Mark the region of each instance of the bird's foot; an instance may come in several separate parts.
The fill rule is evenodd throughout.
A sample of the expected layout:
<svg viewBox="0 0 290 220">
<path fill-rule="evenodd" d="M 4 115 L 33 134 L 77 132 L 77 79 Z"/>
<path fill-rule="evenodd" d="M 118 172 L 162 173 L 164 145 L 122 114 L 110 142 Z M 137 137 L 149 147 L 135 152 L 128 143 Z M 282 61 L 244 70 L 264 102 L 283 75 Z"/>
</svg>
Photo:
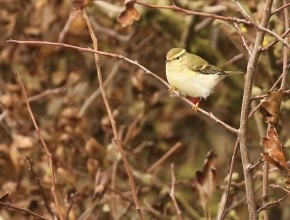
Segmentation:
<svg viewBox="0 0 290 220">
<path fill-rule="evenodd" d="M 192 97 L 188 97 L 188 101 L 189 99 L 193 104 L 192 108 L 194 111 L 194 113 L 197 113 L 199 108 L 199 105 L 201 101 L 201 98 Z"/>
</svg>

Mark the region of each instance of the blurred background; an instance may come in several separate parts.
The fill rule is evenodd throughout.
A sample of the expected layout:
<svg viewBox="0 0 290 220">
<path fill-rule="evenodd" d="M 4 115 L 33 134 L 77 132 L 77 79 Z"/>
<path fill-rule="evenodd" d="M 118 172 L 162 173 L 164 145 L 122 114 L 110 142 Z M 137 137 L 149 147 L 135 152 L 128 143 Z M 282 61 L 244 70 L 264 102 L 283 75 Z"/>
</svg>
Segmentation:
<svg viewBox="0 0 290 220">
<path fill-rule="evenodd" d="M 99 89 L 93 54 L 65 48 L 49 46 L 9 44 L 4 41 L 10 39 L 61 42 L 86 48 L 93 47 L 86 25 L 81 15 L 75 17 L 68 26 L 64 28 L 73 9 L 81 1 L 61 0 L 34 0 L 0 0 L 0 192 L 0 196 L 9 192 L 9 201 L 17 206 L 24 207 L 42 215 L 48 215 L 29 160 L 33 161 L 33 168 L 42 185 L 51 209 L 55 209 L 50 192 L 50 173 L 48 161 L 26 108 L 20 87 L 12 70 L 17 69 L 24 82 L 31 106 L 44 138 L 53 154 L 56 173 L 58 198 L 63 206 L 73 204 L 67 219 L 80 219 L 88 209 L 94 207 L 90 219 L 136 219 L 136 212 L 133 204 L 127 176 L 117 148 L 112 142 L 113 134 Z M 158 81 L 137 67 L 115 58 L 100 56 L 100 63 L 105 83 L 105 88 L 117 124 L 119 135 L 134 173 L 141 205 L 147 219 L 177 219 L 174 207 L 168 194 L 171 181 L 170 164 L 174 162 L 177 181 L 176 191 L 184 219 L 201 219 L 204 214 L 192 184 L 196 171 L 202 169 L 207 153 L 212 149 L 217 155 L 216 167 L 219 186 L 209 201 L 211 216 L 216 216 L 225 185 L 236 137 L 212 120 L 200 114 L 194 114 L 193 110 L 179 98 L 170 98 L 167 89 Z M 230 23 L 206 17 L 187 15 L 178 11 L 146 7 L 138 4 L 133 5 L 137 13 L 136 20 L 127 25 L 120 21 L 120 13 L 125 10 L 124 1 L 83 1 L 98 39 L 99 50 L 123 55 L 143 65 L 157 75 L 165 79 L 165 54 L 173 47 L 183 47 L 225 70 L 246 71 L 248 55 L 237 29 Z M 243 93 L 244 76 L 240 75 L 225 79 L 219 84 L 212 95 L 201 103 L 201 108 L 212 113 L 226 123 L 235 128 L 239 127 L 241 102 Z M 282 71 L 281 46 L 275 46 L 262 55 L 252 96 L 267 93 Z M 178 5 L 184 8 L 227 16 L 240 17 L 233 1 L 185 1 L 178 1 Z M 255 113 L 255 118 L 250 121 L 250 155 L 253 162 L 258 161 L 263 150 L 260 143 L 261 136 L 265 136 L 266 126 L 259 113 Z M 231 204 L 244 199 L 243 178 L 239 153 L 235 165 L 237 187 L 230 197 Z M 281 128 L 280 137 L 287 148 L 290 144 L 287 135 L 290 129 L 286 119 L 289 114 L 289 99 L 282 104 Z M 271 219 L 286 219 L 289 214 L 289 199 L 271 209 Z M 247 219 L 247 207 L 244 201 L 229 213 L 227 219 Z M 1 208 L 0 219 L 34 219 L 18 211 Z M 260 6 L 264 1 L 252 0 L 243 5 L 258 21 L 261 16 Z M 239 29 L 251 47 L 256 36 L 256 29 L 239 24 Z M 161 164 L 149 172 L 150 167 L 178 142 L 181 146 Z M 270 24 L 279 32 L 284 27 L 278 24 L 283 18 L 282 14 L 276 14 Z M 261 195 L 261 166 L 257 170 L 256 189 L 257 195 Z M 283 181 L 281 172 L 270 173 L 270 181 Z M 152 0 L 145 2 L 160 5 L 171 5 L 171 1 Z M 100 176 L 106 186 L 104 191 L 98 189 Z M 270 192 L 270 198 L 278 198 L 282 194 Z M 257 204 L 261 206 L 261 200 L 257 196 Z M 271 42 L 271 38 L 266 36 L 266 41 Z"/>
</svg>

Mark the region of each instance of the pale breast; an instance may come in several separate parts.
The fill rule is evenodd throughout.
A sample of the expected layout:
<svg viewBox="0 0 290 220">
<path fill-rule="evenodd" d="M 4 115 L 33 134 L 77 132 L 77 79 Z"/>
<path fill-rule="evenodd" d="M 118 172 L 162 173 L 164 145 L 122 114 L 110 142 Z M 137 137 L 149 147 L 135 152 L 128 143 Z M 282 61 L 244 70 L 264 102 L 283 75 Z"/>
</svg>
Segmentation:
<svg viewBox="0 0 290 220">
<path fill-rule="evenodd" d="M 169 74 L 168 71 L 166 71 L 167 79 L 170 85 L 171 85 L 183 93 L 184 93 L 192 97 L 200 97 L 205 98 L 209 96 L 212 92 L 214 87 L 221 79 L 222 78 L 218 75 L 212 74 L 193 74 L 191 71 L 187 70 L 183 70 L 181 74 L 177 73 L 171 74 L 173 71 L 171 70 Z"/>
</svg>

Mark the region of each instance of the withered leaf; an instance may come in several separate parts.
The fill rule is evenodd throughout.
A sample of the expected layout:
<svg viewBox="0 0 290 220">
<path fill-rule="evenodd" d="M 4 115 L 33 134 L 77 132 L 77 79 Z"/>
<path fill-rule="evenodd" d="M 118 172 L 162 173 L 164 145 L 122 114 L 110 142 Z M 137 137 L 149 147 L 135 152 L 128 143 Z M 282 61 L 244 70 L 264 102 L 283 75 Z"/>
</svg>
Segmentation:
<svg viewBox="0 0 290 220">
<path fill-rule="evenodd" d="M 265 149 L 265 153 L 262 154 L 262 157 L 268 162 L 272 164 L 282 170 L 287 172 L 288 174 L 289 170 L 286 163 L 285 156 L 283 151 L 282 144 L 280 140 L 277 132 L 274 126 L 272 126 L 268 129 L 267 136 L 262 138 L 262 143 Z"/>
<path fill-rule="evenodd" d="M 260 111 L 262 114 L 266 119 L 266 121 L 274 125 L 278 124 L 279 118 L 280 107 L 283 95 L 283 91 L 281 90 L 277 90 L 279 91 L 275 91 L 268 93 L 267 97 L 261 100 L 261 104 Z"/>
<path fill-rule="evenodd" d="M 109 180 L 109 176 L 107 172 L 102 172 L 99 168 L 98 170 L 95 177 L 95 186 L 93 198 L 98 198 L 96 197 L 102 198 L 107 188 Z"/>
<path fill-rule="evenodd" d="M 215 163 L 217 156 L 213 151 L 211 151 L 207 154 L 207 158 L 205 159 L 204 166 L 202 171 L 197 171 L 196 174 L 196 180 L 194 180 L 192 184 L 195 189 L 196 187 L 198 195 L 199 201 L 199 202 L 204 209 L 205 211 L 206 209 L 206 205 L 208 202 L 212 194 L 217 187 L 218 186 L 218 182 L 216 170 Z"/>
<path fill-rule="evenodd" d="M 136 21 L 140 19 L 140 14 L 136 8 L 134 6 L 134 0 L 125 0 L 125 10 L 122 11 L 118 17 L 117 20 L 122 26 L 123 27 L 125 27 L 129 25 L 133 24 L 134 20 L 136 20 Z"/>
</svg>

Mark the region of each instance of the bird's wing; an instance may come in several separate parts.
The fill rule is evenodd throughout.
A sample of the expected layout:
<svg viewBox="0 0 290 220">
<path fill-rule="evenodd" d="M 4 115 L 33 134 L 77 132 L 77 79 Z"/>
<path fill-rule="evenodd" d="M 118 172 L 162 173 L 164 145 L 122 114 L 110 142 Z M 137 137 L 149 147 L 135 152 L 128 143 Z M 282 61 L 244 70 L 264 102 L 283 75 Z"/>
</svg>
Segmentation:
<svg viewBox="0 0 290 220">
<path fill-rule="evenodd" d="M 191 54 L 190 53 L 191 57 L 190 59 L 194 59 L 195 60 L 197 64 L 191 65 L 193 64 L 190 64 L 186 67 L 193 71 L 198 72 L 202 74 L 211 74 L 224 75 L 228 75 L 227 73 L 218 67 L 215 66 L 210 64 L 205 60 L 198 56 Z"/>
</svg>

